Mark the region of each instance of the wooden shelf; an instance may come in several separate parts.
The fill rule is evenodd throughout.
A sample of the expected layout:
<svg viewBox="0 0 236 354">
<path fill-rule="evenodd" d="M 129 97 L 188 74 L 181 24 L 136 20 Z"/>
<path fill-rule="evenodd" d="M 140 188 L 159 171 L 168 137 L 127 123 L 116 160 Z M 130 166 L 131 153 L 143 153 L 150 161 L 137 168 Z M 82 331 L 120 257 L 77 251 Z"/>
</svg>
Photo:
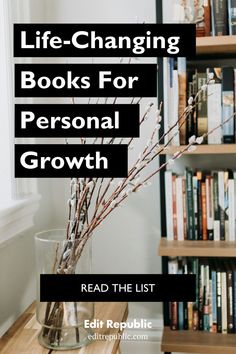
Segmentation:
<svg viewBox="0 0 236 354">
<path fill-rule="evenodd" d="M 180 256 L 213 257 L 236 257 L 236 241 L 192 241 L 188 240 L 184 241 L 170 241 L 163 237 L 160 241 L 158 252 L 158 256 L 169 256 L 174 257 Z"/>
<path fill-rule="evenodd" d="M 19 318 L 13 325 L 0 339 L 0 353 L 5 354 L 11 353 L 12 354 L 20 353 L 51 354 L 58 353 L 58 351 L 46 349 L 39 345 L 37 336 L 40 330 L 40 326 L 35 317 L 35 304 L 32 304 Z M 97 353 L 104 354 L 108 353 L 115 354 L 119 351 L 119 344 L 120 340 L 118 334 L 122 332 L 118 329 L 107 329 L 104 325 L 104 328 L 96 329 L 94 332 L 102 335 L 112 335 L 111 340 L 95 340 L 89 345 L 76 350 L 69 350 L 63 351 L 63 353 L 72 354 L 92 354 Z M 124 302 L 117 303 L 109 302 L 100 302 L 95 304 L 95 319 L 103 320 L 105 324 L 108 319 L 111 319 L 115 322 L 123 322 L 127 320 L 128 312 L 128 305 Z"/>
<path fill-rule="evenodd" d="M 236 350 L 236 334 L 224 334 L 212 333 L 201 331 L 173 331 L 166 327 L 165 326 L 163 333 L 161 348 L 161 352 L 177 352 L 192 353 L 223 354 L 235 354 Z"/>
<path fill-rule="evenodd" d="M 208 145 L 204 144 L 206 145 L 196 145 L 196 150 L 192 151 L 187 151 L 183 153 L 187 155 L 208 154 L 236 154 L 236 144 L 226 144 L 212 145 Z M 165 155 L 171 155 L 178 151 L 179 151 L 185 148 L 184 144 L 181 146 L 171 146 L 167 149 L 161 152 L 160 154 Z"/>
<path fill-rule="evenodd" d="M 231 54 L 235 54 L 236 50 L 236 36 L 231 35 L 231 36 L 199 37 L 196 38 L 196 49 L 197 55 L 216 54 L 224 54 L 222 55 Z"/>
</svg>

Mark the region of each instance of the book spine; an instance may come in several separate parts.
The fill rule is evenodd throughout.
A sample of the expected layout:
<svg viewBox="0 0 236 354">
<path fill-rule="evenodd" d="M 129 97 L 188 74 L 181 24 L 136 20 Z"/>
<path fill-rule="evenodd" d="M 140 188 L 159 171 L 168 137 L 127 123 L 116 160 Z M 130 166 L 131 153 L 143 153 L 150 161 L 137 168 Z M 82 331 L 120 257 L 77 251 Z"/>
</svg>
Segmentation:
<svg viewBox="0 0 236 354">
<path fill-rule="evenodd" d="M 213 209 L 212 202 L 212 180 L 211 176 L 207 176 L 206 179 L 206 200 L 207 218 L 207 235 L 208 240 L 213 240 L 213 212 L 212 207 Z"/>
<path fill-rule="evenodd" d="M 202 240 L 203 238 L 203 232 L 202 215 L 202 210 L 201 193 L 202 195 L 201 188 L 201 182 L 202 181 L 198 180 L 198 240 Z"/>
<path fill-rule="evenodd" d="M 190 170 L 186 170 L 186 186 L 187 206 L 187 210 L 188 230 L 188 239 L 190 240 L 194 240 L 195 236 L 194 223 L 194 211 L 193 192 L 192 175 L 192 171 Z"/>
<path fill-rule="evenodd" d="M 207 92 L 208 96 L 207 108 L 208 122 L 208 132 L 209 132 L 216 127 L 221 124 L 222 117 L 221 98 L 221 85 L 220 83 L 217 83 L 209 85 L 208 86 Z M 218 128 L 208 136 L 208 144 L 221 144 L 222 140 L 222 133 L 221 129 Z"/>
<path fill-rule="evenodd" d="M 226 334 L 227 332 L 227 283 L 226 272 L 222 272 L 221 275 L 222 294 L 221 299 L 222 297 L 222 304 L 221 308 L 222 314 L 221 313 L 222 323 L 222 333 Z"/>
<path fill-rule="evenodd" d="M 229 226 L 229 241 L 235 241 L 235 182 L 233 178 L 228 180 L 228 199 L 229 203 L 228 214 L 229 222 L 228 220 Z"/>
<path fill-rule="evenodd" d="M 184 177 L 182 179 L 182 191 L 183 191 L 182 195 L 183 211 L 183 224 L 184 240 L 188 239 L 187 238 L 187 214 L 186 197 L 186 181 Z"/>
<path fill-rule="evenodd" d="M 187 84 L 186 63 L 186 58 L 179 58 L 177 59 L 178 71 L 178 81 L 179 87 L 178 91 L 179 93 L 178 112 L 178 116 L 181 117 L 179 121 L 180 141 L 180 145 L 184 145 L 186 141 L 186 124 L 185 119 L 183 114 L 186 107 L 187 99 L 186 95 L 187 91 Z"/>
<path fill-rule="evenodd" d="M 225 240 L 228 241 L 229 241 L 229 203 L 228 186 L 229 173 L 230 172 L 226 171 L 224 173 L 224 210 L 225 228 Z"/>
<path fill-rule="evenodd" d="M 234 72 L 233 68 L 227 67 L 226 67 L 222 69 L 222 123 L 224 123 L 223 128 L 223 142 L 226 143 L 235 143 L 235 134 L 234 119 L 231 119 L 226 123 L 223 122 L 234 115 Z"/>
<path fill-rule="evenodd" d="M 217 333 L 222 333 L 222 295 L 221 288 L 222 290 L 221 276 L 221 272 L 219 271 L 217 271 Z"/>
<path fill-rule="evenodd" d="M 199 280 L 199 330 L 203 330 L 204 326 L 203 318 L 204 314 L 204 297 L 205 293 L 204 288 L 204 265 L 202 264 L 200 265 Z"/>
<path fill-rule="evenodd" d="M 185 240 L 184 239 L 184 227 L 183 223 L 184 219 L 183 212 L 183 192 L 182 187 L 183 183 L 182 181 L 182 177 L 177 177 L 176 180 L 176 202 L 177 220 L 177 239 L 181 241 Z"/>
<path fill-rule="evenodd" d="M 198 180 L 196 176 L 193 176 L 193 189 L 194 213 L 194 228 L 195 234 L 194 239 L 197 240 L 198 240 L 198 197 L 197 192 L 198 194 Z"/>
<path fill-rule="evenodd" d="M 213 270 L 211 271 L 212 285 L 212 325 L 211 332 L 216 333 L 217 331 L 217 275 L 215 270 Z"/>
<path fill-rule="evenodd" d="M 221 36 L 229 34 L 228 33 L 228 25 L 227 6 L 227 1 L 225 0 L 212 0 L 211 2 L 213 18 L 212 19 L 212 23 L 213 35 L 217 36 Z"/>
<path fill-rule="evenodd" d="M 173 232 L 174 240 L 177 240 L 177 211 L 176 194 L 176 176 L 174 175 L 172 175 L 172 192 L 173 210 Z"/>
<path fill-rule="evenodd" d="M 210 330 L 209 319 L 209 265 L 205 265 L 204 268 L 204 294 L 203 299 L 204 303 L 203 312 L 203 329 L 204 331 L 208 331 Z"/>
<path fill-rule="evenodd" d="M 207 234 L 207 216 L 206 199 L 206 182 L 202 182 L 201 184 L 202 198 L 202 216 L 203 234 L 203 240 L 207 240 L 208 239 Z"/>
<path fill-rule="evenodd" d="M 200 136 L 204 136 L 208 131 L 208 118 L 207 99 L 208 101 L 207 94 L 207 90 L 201 90 L 201 87 L 206 84 L 207 84 L 207 79 L 205 71 L 204 73 L 198 73 L 197 79 L 198 81 L 198 91 L 200 92 L 198 97 L 199 97 L 197 101 L 198 103 L 196 108 L 197 112 L 197 135 Z M 205 136 L 204 139 L 203 143 L 207 143 L 207 136 Z"/>
<path fill-rule="evenodd" d="M 236 35 L 236 0 L 228 0 L 228 7 L 229 25 L 229 34 L 232 35 Z"/>
<path fill-rule="evenodd" d="M 177 330 L 178 328 L 178 303 L 176 302 L 170 302 L 170 328 L 173 330 Z M 178 274 L 178 262 L 177 258 L 172 258 L 174 259 L 169 259 L 168 264 L 168 274 Z"/>
<path fill-rule="evenodd" d="M 219 200 L 219 205 L 218 205 L 220 216 L 220 240 L 225 240 L 225 211 L 224 213 L 225 208 L 225 204 L 224 185 L 224 173 L 223 171 L 219 171 L 218 174 L 218 182 Z"/>
<path fill-rule="evenodd" d="M 167 238 L 168 240 L 172 240 L 174 239 L 173 224 L 173 203 L 172 196 L 173 198 L 172 189 L 172 172 L 170 171 L 165 171 L 165 198 L 166 214 L 166 218 L 167 234 Z"/>
<path fill-rule="evenodd" d="M 233 315 L 234 329 L 234 333 L 236 333 L 236 270 L 233 270 Z"/>
<path fill-rule="evenodd" d="M 219 199 L 218 180 L 218 174 L 219 173 L 215 172 L 213 174 L 213 196 L 214 214 L 214 239 L 215 241 L 219 241 L 220 239 L 220 220 L 219 203 Z"/>
<path fill-rule="evenodd" d="M 227 333 L 233 333 L 234 326 L 233 321 L 233 275 L 231 270 L 229 268 L 227 271 Z"/>
</svg>

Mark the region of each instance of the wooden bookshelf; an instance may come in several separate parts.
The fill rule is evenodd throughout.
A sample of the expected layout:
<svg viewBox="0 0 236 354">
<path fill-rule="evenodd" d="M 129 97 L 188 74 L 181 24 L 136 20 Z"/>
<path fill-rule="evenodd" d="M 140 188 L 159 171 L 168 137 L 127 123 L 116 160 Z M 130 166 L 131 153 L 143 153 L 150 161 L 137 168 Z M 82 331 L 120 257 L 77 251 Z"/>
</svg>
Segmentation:
<svg viewBox="0 0 236 354">
<path fill-rule="evenodd" d="M 235 354 L 236 350 L 236 335 L 232 334 L 224 334 L 212 333 L 201 331 L 179 331 L 173 331 L 166 327 L 165 326 L 163 333 L 161 348 L 161 352 L 177 352 L 192 353 L 223 354 Z"/>
<path fill-rule="evenodd" d="M 236 241 L 192 241 L 188 240 L 184 241 L 169 241 L 166 237 L 162 237 L 159 244 L 158 253 L 159 256 L 168 256 L 172 257 L 183 256 L 189 257 L 193 256 L 200 257 L 236 257 Z"/>
<path fill-rule="evenodd" d="M 196 49 L 197 55 L 216 54 L 224 54 L 222 55 L 231 54 L 235 54 L 236 52 L 236 36 L 230 35 L 232 36 L 227 35 L 229 36 L 201 37 L 197 37 L 196 40 Z"/>
<path fill-rule="evenodd" d="M 187 151 L 183 153 L 187 155 L 207 154 L 236 154 L 236 144 L 226 144 L 212 145 L 208 145 L 204 144 L 206 145 L 196 145 L 196 150 L 192 151 Z M 184 150 L 185 146 L 183 145 L 181 146 L 170 146 L 165 150 L 160 153 L 160 154 L 165 155 L 171 155 L 178 151 Z"/>
</svg>

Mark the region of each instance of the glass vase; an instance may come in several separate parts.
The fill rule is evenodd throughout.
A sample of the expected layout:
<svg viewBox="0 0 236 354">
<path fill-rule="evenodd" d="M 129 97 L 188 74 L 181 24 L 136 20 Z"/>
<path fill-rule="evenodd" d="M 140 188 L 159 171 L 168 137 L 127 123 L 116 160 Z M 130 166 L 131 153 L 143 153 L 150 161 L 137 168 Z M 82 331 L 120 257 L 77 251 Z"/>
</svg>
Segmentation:
<svg viewBox="0 0 236 354">
<path fill-rule="evenodd" d="M 86 345 L 90 342 L 89 338 L 90 330 L 84 328 L 84 321 L 87 320 L 91 321 L 94 316 L 94 302 L 40 302 L 40 274 L 87 274 L 91 272 L 91 241 L 89 240 L 85 246 L 78 260 L 72 261 L 73 257 L 69 255 L 79 247 L 79 240 L 66 240 L 66 230 L 50 230 L 35 234 L 36 257 L 37 285 L 36 319 L 41 324 L 41 330 L 39 334 L 39 343 L 43 346 L 50 349 L 57 350 L 75 349 Z"/>
</svg>

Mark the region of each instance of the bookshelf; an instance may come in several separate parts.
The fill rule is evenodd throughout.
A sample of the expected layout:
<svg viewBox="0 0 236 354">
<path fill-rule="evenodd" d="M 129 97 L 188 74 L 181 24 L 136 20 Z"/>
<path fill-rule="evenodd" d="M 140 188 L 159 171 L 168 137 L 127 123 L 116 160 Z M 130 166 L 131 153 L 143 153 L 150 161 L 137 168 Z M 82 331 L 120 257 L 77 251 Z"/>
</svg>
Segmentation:
<svg viewBox="0 0 236 354">
<path fill-rule="evenodd" d="M 175 352 L 194 353 L 219 354 L 235 354 L 236 342 L 236 336 L 231 334 L 208 333 L 201 331 L 173 331 L 166 327 L 164 327 L 161 349 L 163 351 L 166 353 Z"/>
<path fill-rule="evenodd" d="M 174 256 L 197 257 L 236 257 L 236 241 L 192 241 L 188 240 L 184 241 L 170 241 L 165 238 L 167 237 L 162 237 L 159 244 L 158 253 L 159 256 L 176 257 Z"/>
<path fill-rule="evenodd" d="M 192 151 L 185 151 L 184 154 L 191 155 L 206 154 L 236 154 L 236 144 L 224 144 L 220 145 L 196 145 L 196 150 Z M 167 149 L 160 152 L 161 155 L 171 155 L 177 152 L 178 151 L 182 150 L 187 146 L 182 145 L 180 146 L 171 146 L 167 148 Z M 161 150 L 164 146 L 160 146 Z"/>
<path fill-rule="evenodd" d="M 224 55 L 229 54 L 235 54 L 236 52 L 236 36 L 231 36 L 227 35 L 229 36 L 204 37 L 200 37 L 196 38 L 196 51 L 197 55 L 203 55 L 220 54 Z"/>
<path fill-rule="evenodd" d="M 161 351 L 167 354 L 174 352 L 219 354 L 226 353 L 231 354 L 236 353 L 236 335 L 232 334 L 212 333 L 204 331 L 182 330 L 173 331 L 169 327 L 169 303 L 163 303 L 164 329 L 161 344 Z M 158 255 L 162 257 L 162 267 L 163 273 L 167 273 L 168 269 L 168 257 L 232 257 L 236 257 L 236 241 L 229 242 L 225 241 L 170 241 L 165 237 L 166 233 L 166 225 L 165 196 L 164 185 L 165 187 L 164 169 L 160 174 L 160 199 L 161 221 L 161 231 L 163 236 L 159 242 Z M 200 37 L 196 39 L 196 53 L 197 55 L 196 60 L 208 60 L 215 59 L 219 60 L 227 58 L 236 58 L 236 36 L 218 36 L 216 37 Z M 190 155 L 191 159 L 196 155 L 210 156 L 215 157 L 219 154 L 219 163 L 224 160 L 224 156 L 230 156 L 234 161 L 236 156 L 236 144 L 224 144 L 220 145 L 197 145 L 196 150 L 184 152 L 184 155 Z M 163 87 L 164 83 L 163 74 L 163 61 L 161 58 L 157 60 L 159 65 L 158 84 L 159 101 L 163 101 Z M 172 155 L 178 151 L 184 150 L 185 146 L 172 146 L 160 152 L 160 164 L 164 164 L 168 155 Z M 162 2 L 157 1 L 157 22 L 162 22 Z M 164 127 L 160 133 L 164 134 Z M 192 62 L 195 58 L 191 58 Z M 164 147 L 160 146 L 161 150 Z"/>
</svg>

